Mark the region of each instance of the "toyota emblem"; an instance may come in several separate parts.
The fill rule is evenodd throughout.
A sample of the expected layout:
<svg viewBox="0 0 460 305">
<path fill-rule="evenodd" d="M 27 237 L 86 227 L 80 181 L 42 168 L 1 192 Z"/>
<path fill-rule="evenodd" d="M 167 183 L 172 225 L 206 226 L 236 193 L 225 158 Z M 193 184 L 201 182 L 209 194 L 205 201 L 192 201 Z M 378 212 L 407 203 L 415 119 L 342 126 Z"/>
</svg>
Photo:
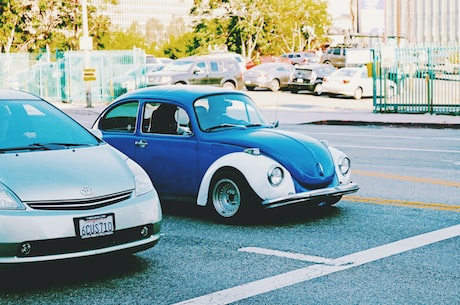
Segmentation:
<svg viewBox="0 0 460 305">
<path fill-rule="evenodd" d="M 83 186 L 80 191 L 80 193 L 84 196 L 89 196 L 93 194 L 93 188 L 89 186 Z"/>
</svg>

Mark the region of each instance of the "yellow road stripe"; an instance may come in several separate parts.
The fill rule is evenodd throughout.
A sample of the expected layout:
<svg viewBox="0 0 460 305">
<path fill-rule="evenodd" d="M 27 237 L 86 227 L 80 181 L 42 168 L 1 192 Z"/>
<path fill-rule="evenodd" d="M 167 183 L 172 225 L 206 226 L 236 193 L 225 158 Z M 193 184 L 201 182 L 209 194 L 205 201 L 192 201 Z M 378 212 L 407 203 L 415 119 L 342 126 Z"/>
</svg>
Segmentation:
<svg viewBox="0 0 460 305">
<path fill-rule="evenodd" d="M 396 206 L 403 206 L 408 207 L 428 209 L 448 211 L 460 212 L 460 206 L 456 205 L 443 204 L 439 203 L 431 203 L 414 201 L 398 200 L 393 199 L 373 198 L 369 198 L 357 196 L 344 196 L 344 200 L 356 202 L 375 204 L 387 205 Z"/>
<path fill-rule="evenodd" d="M 423 178 L 407 176 L 398 175 L 385 173 L 374 172 L 358 170 L 353 170 L 352 174 L 355 175 L 368 176 L 391 179 L 409 181 L 414 182 L 418 182 L 430 184 L 435 184 L 444 186 L 455 187 L 460 188 L 460 182 L 456 182 L 443 180 L 439 180 Z"/>
</svg>

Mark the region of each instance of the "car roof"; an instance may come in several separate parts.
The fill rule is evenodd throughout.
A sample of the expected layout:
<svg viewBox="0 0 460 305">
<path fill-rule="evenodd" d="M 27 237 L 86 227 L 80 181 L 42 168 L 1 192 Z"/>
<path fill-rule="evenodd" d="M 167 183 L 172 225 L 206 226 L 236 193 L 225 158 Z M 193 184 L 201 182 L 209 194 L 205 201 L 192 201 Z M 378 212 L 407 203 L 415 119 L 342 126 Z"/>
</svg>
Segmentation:
<svg viewBox="0 0 460 305">
<path fill-rule="evenodd" d="M 115 100 L 114 103 L 120 100 L 133 99 L 167 99 L 172 100 L 183 106 L 189 106 L 197 99 L 208 95 L 221 94 L 235 94 L 247 96 L 246 94 L 240 91 L 218 87 L 201 85 L 166 85 L 164 86 L 153 86 L 140 89 L 124 94 Z"/>
<path fill-rule="evenodd" d="M 327 64 L 315 63 L 317 64 L 308 63 L 310 64 L 299 65 L 301 66 L 296 66 L 295 69 L 312 69 L 323 68 L 331 66 L 332 65 Z M 332 68 L 334 68 L 333 66 Z"/>
<path fill-rule="evenodd" d="M 30 93 L 23 91 L 11 89 L 0 89 L 0 100 L 13 100 L 11 99 L 18 100 L 42 100 L 38 97 Z"/>
</svg>

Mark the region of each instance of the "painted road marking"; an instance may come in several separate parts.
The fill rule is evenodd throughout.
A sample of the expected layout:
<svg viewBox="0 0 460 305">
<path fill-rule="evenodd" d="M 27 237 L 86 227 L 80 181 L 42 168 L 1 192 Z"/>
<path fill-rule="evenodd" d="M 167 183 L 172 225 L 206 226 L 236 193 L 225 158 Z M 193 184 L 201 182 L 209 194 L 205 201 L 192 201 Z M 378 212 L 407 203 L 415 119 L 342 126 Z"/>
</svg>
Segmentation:
<svg viewBox="0 0 460 305">
<path fill-rule="evenodd" d="M 317 256 L 306 255 L 304 254 L 287 252 L 255 247 L 246 247 L 238 249 L 238 251 L 245 252 L 260 254 L 264 255 L 268 255 L 287 258 L 297 260 L 315 263 L 322 264 L 327 264 L 332 265 L 336 263 L 335 259 L 330 259 Z"/>
<path fill-rule="evenodd" d="M 227 304 L 272 291 L 307 281 L 316 278 L 352 268 L 381 259 L 415 249 L 444 240 L 460 236 L 460 224 L 454 226 L 426 233 L 387 244 L 341 257 L 335 260 L 339 262 L 351 262 L 348 264 L 317 264 L 281 274 L 237 286 L 174 304 L 176 305 L 186 305 Z"/>
<path fill-rule="evenodd" d="M 445 153 L 459 153 L 460 155 L 460 150 L 453 150 L 433 149 L 409 148 L 410 147 L 397 147 L 377 146 L 372 146 L 352 145 L 341 144 L 339 145 L 334 145 L 334 147 L 356 148 L 363 149 L 367 149 L 386 150 L 407 151 L 424 152 Z"/>
<path fill-rule="evenodd" d="M 355 196 L 348 195 L 343 197 L 343 199 L 348 201 L 365 203 L 385 205 L 398 206 L 402 206 L 407 207 L 429 209 L 436 210 L 449 211 L 460 212 L 460 206 L 448 204 L 436 203 L 432 203 L 413 201 L 409 201 L 397 199 L 370 198 Z"/>
<path fill-rule="evenodd" d="M 417 182 L 431 184 L 435 184 L 444 186 L 455 187 L 460 188 L 460 182 L 458 182 L 443 180 L 432 179 L 416 177 L 399 175 L 386 173 L 366 171 L 360 170 L 352 170 L 352 174 L 357 175 L 366 176 L 370 176 L 374 177 L 391 179 L 398 180 L 408 181 L 413 182 Z"/>
</svg>

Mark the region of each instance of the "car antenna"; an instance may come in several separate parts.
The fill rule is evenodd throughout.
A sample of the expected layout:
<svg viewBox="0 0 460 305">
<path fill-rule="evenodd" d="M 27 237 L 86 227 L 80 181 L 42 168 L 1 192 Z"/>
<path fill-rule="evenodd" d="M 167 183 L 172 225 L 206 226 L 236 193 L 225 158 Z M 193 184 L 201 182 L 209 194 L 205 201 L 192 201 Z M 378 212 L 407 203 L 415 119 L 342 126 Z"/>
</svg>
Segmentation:
<svg viewBox="0 0 460 305">
<path fill-rule="evenodd" d="M 275 120 L 273 124 L 271 125 L 275 128 L 277 128 L 279 126 L 279 122 L 277 116 L 278 118 L 278 110 L 279 104 L 279 100 L 277 97 L 276 101 L 275 110 Z"/>
</svg>

